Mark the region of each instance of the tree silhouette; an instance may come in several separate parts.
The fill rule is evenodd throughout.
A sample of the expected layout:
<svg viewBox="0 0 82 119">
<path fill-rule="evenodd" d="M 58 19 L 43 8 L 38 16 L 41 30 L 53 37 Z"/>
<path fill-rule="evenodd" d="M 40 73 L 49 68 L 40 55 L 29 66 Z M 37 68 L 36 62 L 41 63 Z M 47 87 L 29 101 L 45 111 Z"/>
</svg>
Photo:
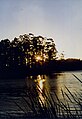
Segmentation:
<svg viewBox="0 0 82 119">
<path fill-rule="evenodd" d="M 21 67 L 25 66 L 32 67 L 32 65 L 34 65 L 38 63 L 41 63 L 42 64 L 51 60 L 54 60 L 56 57 L 57 50 L 56 49 L 55 44 L 53 39 L 49 38 L 48 39 L 44 37 L 40 36 L 34 36 L 34 34 L 30 33 L 28 34 L 30 35 L 24 34 L 25 35 L 20 35 L 19 38 L 14 37 L 16 38 L 10 42 L 8 39 L 2 40 L 1 39 L 0 46 L 0 66 L 3 67 L 10 67 L 14 68 L 18 67 L 22 66 Z"/>
<path fill-rule="evenodd" d="M 39 72 L 43 71 L 44 73 L 47 72 L 47 73 L 56 70 L 60 71 L 61 70 L 71 70 L 82 69 L 82 61 L 75 59 L 64 59 L 64 55 L 62 52 L 61 57 L 61 59 L 60 60 L 56 60 L 57 58 L 57 52 L 55 43 L 53 39 L 52 38 L 48 38 L 38 35 L 40 36 L 35 36 L 35 35 L 31 33 L 27 34 L 21 35 L 17 38 L 15 37 L 11 42 L 9 39 L 5 39 L 0 41 L 0 71 L 2 71 L 4 75 L 4 72 L 8 73 L 9 72 L 17 72 L 17 74 L 21 74 L 27 72 L 27 71 L 29 72 L 33 71 L 34 72 Z"/>
<path fill-rule="evenodd" d="M 9 62 L 10 54 L 9 56 L 10 45 L 10 41 L 7 39 L 3 40 L 1 40 L 0 45 L 0 65 L 1 67 L 5 67 L 9 66 Z"/>
</svg>

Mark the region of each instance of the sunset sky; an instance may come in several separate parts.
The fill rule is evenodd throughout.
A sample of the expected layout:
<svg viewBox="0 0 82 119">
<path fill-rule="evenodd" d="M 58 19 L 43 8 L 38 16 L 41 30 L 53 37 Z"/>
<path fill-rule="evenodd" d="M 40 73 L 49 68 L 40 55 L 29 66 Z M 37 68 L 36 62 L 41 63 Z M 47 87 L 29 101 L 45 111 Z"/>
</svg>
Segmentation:
<svg viewBox="0 0 82 119">
<path fill-rule="evenodd" d="M 57 51 L 58 49 L 59 53 L 64 52 L 66 58 L 70 57 L 74 58 L 78 58 L 82 59 L 82 0 L 0 0 L 0 38 L 1 40 L 7 38 L 11 40 L 15 38 L 13 37 L 19 37 L 17 36 L 27 33 L 25 34 L 29 34 L 30 32 L 36 35 L 41 35 L 45 37 L 51 37 L 55 40 Z"/>
</svg>

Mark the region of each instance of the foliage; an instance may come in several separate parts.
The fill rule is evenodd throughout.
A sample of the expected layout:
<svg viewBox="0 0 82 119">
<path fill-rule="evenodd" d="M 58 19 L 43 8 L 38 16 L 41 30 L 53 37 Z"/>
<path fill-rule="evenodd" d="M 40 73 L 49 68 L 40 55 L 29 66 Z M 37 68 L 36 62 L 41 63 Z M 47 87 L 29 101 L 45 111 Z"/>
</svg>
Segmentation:
<svg viewBox="0 0 82 119">
<path fill-rule="evenodd" d="M 17 38 L 15 37 L 10 43 L 9 39 L 1 40 L 0 45 L 0 64 L 1 68 L 6 67 L 13 67 L 26 66 L 30 67 L 38 62 L 38 63 L 43 64 L 43 63 L 56 58 L 56 55 L 57 51 L 55 45 L 54 40 L 50 38 L 48 39 L 41 36 L 34 36 L 34 35 L 30 33 L 29 35 L 25 34 L 24 35 L 20 35 L 19 38 Z"/>
</svg>

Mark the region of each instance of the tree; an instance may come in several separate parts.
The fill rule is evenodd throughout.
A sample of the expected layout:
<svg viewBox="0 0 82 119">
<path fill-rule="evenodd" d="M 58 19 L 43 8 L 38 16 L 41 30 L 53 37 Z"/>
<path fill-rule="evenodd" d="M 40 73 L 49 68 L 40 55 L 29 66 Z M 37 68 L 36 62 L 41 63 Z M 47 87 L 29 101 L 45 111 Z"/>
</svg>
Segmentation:
<svg viewBox="0 0 82 119">
<path fill-rule="evenodd" d="M 40 36 L 34 36 L 34 34 L 30 33 L 29 35 L 25 34 L 24 35 L 20 35 L 19 38 L 17 38 L 15 37 L 13 41 L 10 42 L 8 39 L 2 40 L 0 43 L 0 64 L 2 64 L 4 66 L 16 67 L 23 66 L 27 66 L 31 67 L 34 63 L 34 65 L 38 63 L 41 63 L 42 64 L 51 60 L 54 60 L 56 57 L 57 50 L 56 49 L 55 44 L 53 39 L 49 38 L 48 39 L 44 37 Z"/>
<path fill-rule="evenodd" d="M 9 58 L 10 58 L 9 54 L 10 50 L 9 52 L 10 48 L 10 43 L 9 39 L 4 39 L 6 40 L 1 40 L 0 45 L 0 65 L 1 67 L 5 67 L 9 66 Z"/>
</svg>

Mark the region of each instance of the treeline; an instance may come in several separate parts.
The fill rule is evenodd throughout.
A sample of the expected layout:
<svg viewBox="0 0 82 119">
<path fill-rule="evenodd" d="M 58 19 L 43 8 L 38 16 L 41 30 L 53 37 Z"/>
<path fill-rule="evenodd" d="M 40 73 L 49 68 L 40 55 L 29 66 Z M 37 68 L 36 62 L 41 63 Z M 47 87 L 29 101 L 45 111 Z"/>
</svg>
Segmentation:
<svg viewBox="0 0 82 119">
<path fill-rule="evenodd" d="M 29 69 L 30 68 L 41 66 L 44 64 L 45 64 L 50 61 L 56 59 L 56 54 L 57 52 L 54 41 L 52 38 L 48 38 L 40 36 L 34 36 L 31 32 L 28 36 L 28 34 L 20 35 L 19 38 L 16 38 L 15 36 L 14 40 L 10 41 L 9 39 L 5 39 L 0 41 L 0 71 L 8 70 L 9 69 L 13 70 L 17 70 L 25 68 L 25 67 Z"/>
<path fill-rule="evenodd" d="M 49 68 L 48 73 L 49 71 L 54 72 L 67 71 L 73 71 L 82 70 L 82 60 L 78 59 L 68 58 L 68 59 L 54 60 L 50 61 L 47 66 L 48 66 L 48 70 Z"/>
<path fill-rule="evenodd" d="M 82 60 L 78 59 L 71 58 L 65 59 L 67 60 L 63 59 L 58 61 L 59 70 L 68 71 L 81 70 L 82 70 Z"/>
<path fill-rule="evenodd" d="M 57 60 L 57 55 L 56 57 L 57 52 L 55 44 L 53 39 L 52 38 L 48 38 L 40 36 L 34 36 L 31 32 L 28 36 L 28 34 L 20 35 L 17 39 L 15 36 L 14 40 L 5 39 L 0 41 L 0 76 L 3 76 L 5 74 L 6 77 L 12 75 L 10 76 L 21 75 L 19 76 L 30 74 L 47 73 L 58 71 L 78 70 L 81 70 L 82 68 L 82 61 L 79 59 L 66 59 Z"/>
</svg>

